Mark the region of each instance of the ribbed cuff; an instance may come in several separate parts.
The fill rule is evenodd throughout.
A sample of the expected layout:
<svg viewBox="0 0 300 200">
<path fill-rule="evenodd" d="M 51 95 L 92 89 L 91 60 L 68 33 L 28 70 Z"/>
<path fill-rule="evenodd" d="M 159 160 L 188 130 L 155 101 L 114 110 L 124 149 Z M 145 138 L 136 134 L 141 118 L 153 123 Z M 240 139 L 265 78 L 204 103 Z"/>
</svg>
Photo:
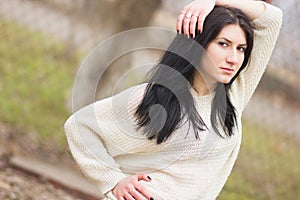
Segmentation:
<svg viewBox="0 0 300 200">
<path fill-rule="evenodd" d="M 126 177 L 126 175 L 122 173 L 118 173 L 114 174 L 115 175 L 109 177 L 109 180 L 102 182 L 98 183 L 98 186 L 100 190 L 102 195 L 107 195 L 120 181 Z"/>
<path fill-rule="evenodd" d="M 104 200 L 118 200 L 112 193 L 112 191 L 108 191 L 105 195 L 104 193 Z"/>
</svg>

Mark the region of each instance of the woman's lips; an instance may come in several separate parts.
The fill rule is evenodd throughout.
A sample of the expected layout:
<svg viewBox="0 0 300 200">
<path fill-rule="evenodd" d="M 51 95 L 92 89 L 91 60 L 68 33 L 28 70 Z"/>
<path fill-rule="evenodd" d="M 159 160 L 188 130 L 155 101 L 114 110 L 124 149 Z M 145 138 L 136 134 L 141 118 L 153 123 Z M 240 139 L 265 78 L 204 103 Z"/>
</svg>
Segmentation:
<svg viewBox="0 0 300 200">
<path fill-rule="evenodd" d="M 232 68 L 221 67 L 221 70 L 227 74 L 231 74 L 234 73 L 234 69 Z"/>
</svg>

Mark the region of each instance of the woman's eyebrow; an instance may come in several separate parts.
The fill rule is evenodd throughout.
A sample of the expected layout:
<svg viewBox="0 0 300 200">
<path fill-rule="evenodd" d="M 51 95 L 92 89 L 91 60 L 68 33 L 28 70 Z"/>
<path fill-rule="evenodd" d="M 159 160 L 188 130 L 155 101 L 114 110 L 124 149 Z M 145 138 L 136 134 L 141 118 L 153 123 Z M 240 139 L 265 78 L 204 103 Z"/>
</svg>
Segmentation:
<svg viewBox="0 0 300 200">
<path fill-rule="evenodd" d="M 231 40 L 225 37 L 219 37 L 215 39 L 222 39 L 231 44 L 233 43 Z M 239 46 L 247 46 L 247 44 L 246 43 L 243 43 L 239 44 Z"/>
</svg>

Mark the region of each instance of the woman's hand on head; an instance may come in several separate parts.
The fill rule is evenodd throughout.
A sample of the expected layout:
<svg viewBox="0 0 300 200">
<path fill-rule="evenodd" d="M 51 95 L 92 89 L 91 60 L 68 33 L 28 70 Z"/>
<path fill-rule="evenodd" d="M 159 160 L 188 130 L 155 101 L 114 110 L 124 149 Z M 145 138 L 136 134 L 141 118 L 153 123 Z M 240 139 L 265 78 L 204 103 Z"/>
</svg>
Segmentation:
<svg viewBox="0 0 300 200">
<path fill-rule="evenodd" d="M 176 28 L 179 33 L 183 33 L 189 37 L 191 34 L 194 39 L 196 31 L 196 30 L 202 32 L 203 28 L 203 24 L 206 17 L 213 9 L 216 3 L 216 0 L 194 0 L 183 8 L 177 19 L 177 24 Z"/>
<path fill-rule="evenodd" d="M 151 178 L 148 176 L 144 174 L 139 174 L 135 175 L 129 176 L 121 180 L 115 187 L 112 191 L 113 195 L 119 200 L 146 200 L 153 199 L 151 194 L 147 191 L 146 187 L 142 185 L 140 181 L 145 181 L 150 182 Z"/>
</svg>

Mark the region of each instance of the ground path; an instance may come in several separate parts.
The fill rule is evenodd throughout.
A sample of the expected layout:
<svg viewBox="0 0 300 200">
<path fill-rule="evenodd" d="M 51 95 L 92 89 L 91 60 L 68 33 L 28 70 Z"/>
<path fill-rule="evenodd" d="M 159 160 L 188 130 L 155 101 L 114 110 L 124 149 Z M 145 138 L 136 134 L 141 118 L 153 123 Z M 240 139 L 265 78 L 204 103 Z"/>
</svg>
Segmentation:
<svg viewBox="0 0 300 200">
<path fill-rule="evenodd" d="M 77 198 L 71 195 L 67 192 L 61 189 L 55 188 L 54 185 L 44 178 L 35 178 L 14 169 L 8 167 L 0 170 L 0 199 L 3 200 L 62 200 L 80 200 L 80 198 Z"/>
</svg>

